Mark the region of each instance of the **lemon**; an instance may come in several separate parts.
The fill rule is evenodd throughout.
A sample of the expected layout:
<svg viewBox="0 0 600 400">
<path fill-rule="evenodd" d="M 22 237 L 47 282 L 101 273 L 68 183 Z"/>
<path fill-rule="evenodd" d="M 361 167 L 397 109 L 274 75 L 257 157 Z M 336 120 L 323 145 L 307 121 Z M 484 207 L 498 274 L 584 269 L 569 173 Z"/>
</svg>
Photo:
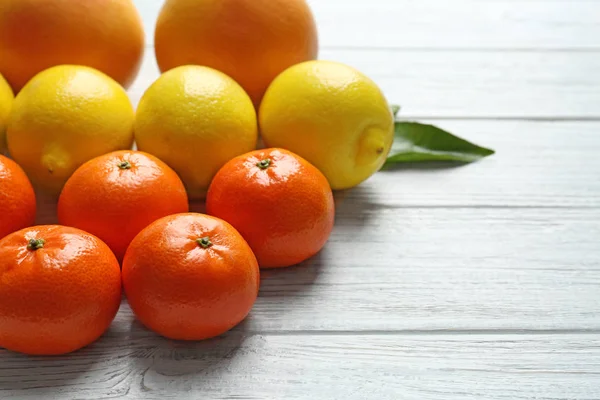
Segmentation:
<svg viewBox="0 0 600 400">
<path fill-rule="evenodd" d="M 131 148 L 133 141 L 134 110 L 124 89 L 110 77 L 92 68 L 80 66 L 64 65 L 50 68 L 38 74 L 28 82 L 15 98 L 13 109 L 7 128 L 7 140 L 10 154 L 23 168 L 32 180 L 41 187 L 55 193 L 60 191 L 65 182 L 80 165 L 94 157 L 117 150 Z"/>
<path fill-rule="evenodd" d="M 221 72 L 207 67 L 195 66 L 183 66 L 169 70 L 150 86 L 141 98 L 137 112 L 135 126 L 135 139 L 139 150 L 153 154 L 165 162 L 178 173 L 192 198 L 204 198 L 210 182 L 219 169 L 232 158 L 255 149 L 258 135 L 256 113 L 250 98 L 234 80 Z"/>
<path fill-rule="evenodd" d="M 6 137 L 5 139 L 7 121 L 11 108 L 13 100 L 13 94 L 12 90 L 1 74 L 0 77 L 0 155 L 6 151 Z"/>
<path fill-rule="evenodd" d="M 259 123 L 262 137 L 268 146 L 285 148 L 301 156 L 320 169 L 328 179 L 332 189 L 345 189 L 358 185 L 380 169 L 383 165 L 393 142 L 394 122 L 390 107 L 378 86 L 365 75 L 351 67 L 338 63 L 326 61 L 309 61 L 294 66 L 281 73 L 268 88 L 259 110 Z"/>
</svg>

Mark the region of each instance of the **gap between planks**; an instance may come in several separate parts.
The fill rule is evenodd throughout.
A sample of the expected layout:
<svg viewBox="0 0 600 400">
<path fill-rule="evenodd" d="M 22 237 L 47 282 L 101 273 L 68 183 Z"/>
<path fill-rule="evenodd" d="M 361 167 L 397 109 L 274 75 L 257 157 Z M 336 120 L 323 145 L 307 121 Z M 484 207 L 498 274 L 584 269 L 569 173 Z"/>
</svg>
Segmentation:
<svg viewBox="0 0 600 400">
<path fill-rule="evenodd" d="M 320 50 L 333 51 L 370 51 L 379 52 L 383 51 L 390 52 L 431 52 L 435 53 L 444 52 L 489 53 L 487 52 L 520 53 L 589 53 L 600 52 L 600 47 L 595 46 L 583 47 L 553 47 L 547 48 L 525 47 L 520 48 L 512 47 L 442 47 L 426 46 L 420 47 L 398 46 L 372 46 L 350 45 L 325 45 L 320 47 Z M 143 47 L 148 51 L 154 52 L 154 44 L 147 44 Z"/>
<path fill-rule="evenodd" d="M 351 336 L 355 337 L 364 336 L 462 336 L 479 335 L 483 336 L 506 335 L 520 335 L 524 336 L 535 335 L 587 335 L 600 333 L 600 329 L 441 329 L 435 330 L 417 329 L 395 330 L 390 330 L 270 330 L 240 331 L 234 330 L 227 334 L 219 338 L 224 338 L 230 335 L 240 334 L 246 336 Z"/>
<path fill-rule="evenodd" d="M 487 121 L 510 122 L 591 122 L 600 122 L 600 117 L 592 116 L 528 116 L 524 115 L 520 116 L 484 116 L 453 116 L 449 115 L 445 116 L 409 115 L 398 115 L 398 121 L 403 121 L 405 122 L 417 120 L 425 120 L 442 121 L 446 120 L 451 121 L 463 121 L 467 122 L 472 121 Z M 392 100 L 390 103 L 394 103 Z"/>
</svg>

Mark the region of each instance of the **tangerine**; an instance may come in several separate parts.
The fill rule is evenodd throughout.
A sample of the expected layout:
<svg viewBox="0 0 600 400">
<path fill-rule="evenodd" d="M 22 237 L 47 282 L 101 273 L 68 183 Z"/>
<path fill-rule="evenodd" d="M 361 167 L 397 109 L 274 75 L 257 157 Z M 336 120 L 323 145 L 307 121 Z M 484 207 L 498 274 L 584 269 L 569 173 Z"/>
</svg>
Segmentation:
<svg viewBox="0 0 600 400">
<path fill-rule="evenodd" d="M 35 222 L 36 208 L 36 200 L 33 188 L 25 173 L 16 162 L 0 154 L 0 239 L 12 232 L 31 226 Z"/>
<path fill-rule="evenodd" d="M 78 228 L 94 234 L 108 244 L 120 261 L 131 241 L 141 230 L 159 218 L 169 215 L 188 211 L 188 199 L 184 185 L 175 172 L 159 159 L 149 154 L 137 151 L 116 151 L 90 160 L 77 169 L 64 186 L 58 201 L 58 219 L 61 224 Z"/>
<path fill-rule="evenodd" d="M 123 264 L 123 283 L 129 304 L 137 317 L 146 327 L 168 338 L 182 340 L 200 340 L 220 335 L 239 323 L 247 316 L 257 297 L 260 281 L 258 265 L 255 257 L 245 240 L 230 224 L 217 218 L 201 214 L 184 213 L 161 218 L 145 228 L 132 242 L 126 253 Z"/>
<path fill-rule="evenodd" d="M 332 191 L 326 178 L 318 169 L 302 158 L 286 150 L 274 148 L 254 151 L 233 159 L 223 166 L 212 182 L 208 192 L 206 205 L 208 214 L 224 219 L 234 226 L 248 242 L 255 254 L 261 267 L 266 268 L 290 266 L 302 262 L 319 252 L 328 240 L 334 224 L 334 201 Z"/>
<path fill-rule="evenodd" d="M 0 346 L 12 351 L 33 355 L 56 355 L 68 353 L 84 347 L 99 338 L 107 329 L 117 313 L 121 300 L 121 278 L 119 264 L 107 245 L 94 236 L 74 228 L 52 225 L 27 228 L 13 233 L 0 240 Z"/>
</svg>

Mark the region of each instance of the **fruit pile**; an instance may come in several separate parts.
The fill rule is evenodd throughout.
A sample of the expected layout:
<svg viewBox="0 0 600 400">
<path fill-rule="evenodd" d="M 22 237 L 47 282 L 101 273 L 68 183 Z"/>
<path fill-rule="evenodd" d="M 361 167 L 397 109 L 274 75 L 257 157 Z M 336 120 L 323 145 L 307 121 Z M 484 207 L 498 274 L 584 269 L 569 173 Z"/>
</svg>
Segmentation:
<svg viewBox="0 0 600 400">
<path fill-rule="evenodd" d="M 322 250 L 334 226 L 333 190 L 355 187 L 382 167 L 393 142 L 394 119 L 388 103 L 375 83 L 357 70 L 335 62 L 317 61 L 318 41 L 314 19 L 305 0 L 166 0 L 155 28 L 155 55 L 162 74 L 146 91 L 135 110 L 124 89 L 135 79 L 143 56 L 144 34 L 140 18 L 131 0 L 1 0 L 0 5 L 0 152 L 11 156 L 0 155 L 0 347 L 28 354 L 48 355 L 69 353 L 93 342 L 106 331 L 119 309 L 122 287 L 135 316 L 148 328 L 171 339 L 199 340 L 220 335 L 242 321 L 255 303 L 260 285 L 260 268 L 288 267 L 306 260 Z M 35 226 L 36 201 L 34 188 L 57 196 L 58 225 Z M 189 198 L 206 200 L 206 214 L 189 213 Z"/>
</svg>

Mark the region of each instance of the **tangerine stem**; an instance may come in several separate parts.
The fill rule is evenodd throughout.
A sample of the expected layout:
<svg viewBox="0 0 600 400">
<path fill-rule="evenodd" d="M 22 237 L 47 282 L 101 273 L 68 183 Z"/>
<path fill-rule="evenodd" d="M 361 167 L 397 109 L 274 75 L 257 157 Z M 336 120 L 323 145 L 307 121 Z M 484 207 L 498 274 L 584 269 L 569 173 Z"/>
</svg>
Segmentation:
<svg viewBox="0 0 600 400">
<path fill-rule="evenodd" d="M 264 170 L 268 168 L 271 164 L 272 163 L 271 159 L 267 159 L 269 158 L 262 160 L 256 164 L 258 167 Z"/>
<path fill-rule="evenodd" d="M 131 168 L 131 164 L 127 161 L 122 161 L 119 165 L 118 163 L 118 167 L 123 170 L 126 170 Z"/>
<path fill-rule="evenodd" d="M 210 247 L 213 245 L 209 237 L 203 237 L 205 238 L 200 238 L 195 241 L 201 246 L 201 247 L 205 249 Z"/>
<path fill-rule="evenodd" d="M 37 250 L 44 247 L 45 241 L 44 239 L 30 239 L 27 246 L 27 249 L 33 251 Z"/>
</svg>

